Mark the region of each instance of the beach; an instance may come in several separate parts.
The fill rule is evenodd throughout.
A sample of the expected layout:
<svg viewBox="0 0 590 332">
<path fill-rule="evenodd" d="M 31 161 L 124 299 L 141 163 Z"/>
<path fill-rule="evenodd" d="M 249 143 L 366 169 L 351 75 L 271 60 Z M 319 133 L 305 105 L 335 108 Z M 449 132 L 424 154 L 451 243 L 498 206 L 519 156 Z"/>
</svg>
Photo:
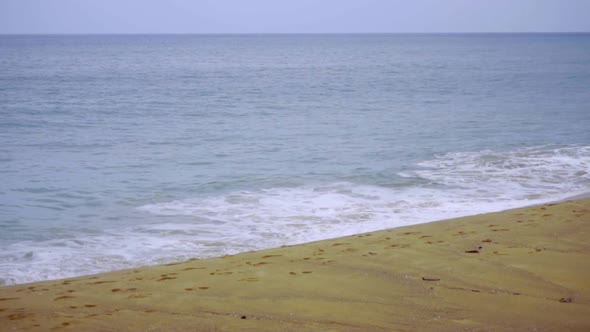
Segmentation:
<svg viewBox="0 0 590 332">
<path fill-rule="evenodd" d="M 590 61 L 590 21 L 582 14 L 590 5 L 571 5 L 552 0 L 478 4 L 461 0 L 371 3 L 358 1 L 310 2 L 235 1 L 162 3 L 132 0 L 124 5 L 108 1 L 53 1 L 42 6 L 29 1 L 0 3 L 0 331 L 590 331 Z"/>
<path fill-rule="evenodd" d="M 90 331 L 459 331 L 586 331 L 590 329 L 590 245 L 587 241 L 590 229 L 590 198 L 574 200 L 392 229 L 299 245 L 221 257 L 127 270 L 76 278 L 18 285 L 0 288 L 0 331 L 38 331 L 61 330 Z"/>
</svg>

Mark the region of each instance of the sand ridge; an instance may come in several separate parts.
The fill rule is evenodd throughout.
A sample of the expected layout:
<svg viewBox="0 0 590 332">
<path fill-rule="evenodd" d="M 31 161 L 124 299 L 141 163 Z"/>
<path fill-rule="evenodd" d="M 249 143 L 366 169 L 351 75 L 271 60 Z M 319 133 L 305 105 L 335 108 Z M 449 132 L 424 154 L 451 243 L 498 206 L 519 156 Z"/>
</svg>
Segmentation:
<svg viewBox="0 0 590 332">
<path fill-rule="evenodd" d="M 590 231 L 590 198 L 386 230 L 300 245 L 202 260 L 191 260 L 184 262 L 68 279 L 0 288 L 0 331 L 49 331 L 379 331 L 519 331 L 526 330 L 549 331 L 590 331 L 590 243 L 587 239 Z"/>
</svg>

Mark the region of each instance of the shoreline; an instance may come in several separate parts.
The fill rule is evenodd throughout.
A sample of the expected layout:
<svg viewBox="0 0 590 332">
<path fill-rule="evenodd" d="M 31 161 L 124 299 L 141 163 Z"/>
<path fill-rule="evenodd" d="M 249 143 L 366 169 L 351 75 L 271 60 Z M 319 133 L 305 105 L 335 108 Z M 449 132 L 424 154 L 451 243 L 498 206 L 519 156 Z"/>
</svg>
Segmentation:
<svg viewBox="0 0 590 332">
<path fill-rule="evenodd" d="M 332 234 L 328 237 L 320 238 L 315 237 L 302 241 L 288 241 L 284 243 L 271 246 L 264 245 L 246 249 L 242 251 L 230 250 L 213 254 L 199 255 L 195 253 L 188 255 L 185 254 L 183 258 L 164 257 L 160 257 L 155 261 L 139 263 L 133 263 L 122 266 L 91 270 L 84 274 L 56 274 L 49 276 L 45 276 L 45 279 L 31 278 L 15 281 L 15 279 L 8 279 L 4 280 L 0 277 L 0 288 L 42 282 L 56 281 L 60 280 L 91 276 L 119 271 L 136 269 L 182 262 L 188 259 L 210 259 L 230 255 L 237 255 L 243 253 L 256 252 L 269 250 L 284 246 L 292 246 L 303 245 L 320 241 L 329 240 L 357 235 L 369 232 L 377 232 L 392 229 L 436 222 L 484 214 L 495 213 L 514 209 L 538 206 L 545 204 L 555 203 L 587 198 L 590 198 L 590 192 L 583 193 L 574 195 L 540 199 L 536 202 L 529 202 L 524 205 L 511 205 L 478 211 L 471 211 L 471 214 L 465 213 L 454 213 L 443 218 L 439 219 L 427 219 L 394 226 L 390 225 L 385 228 L 369 229 L 364 231 L 346 232 L 339 234 Z"/>
<path fill-rule="evenodd" d="M 195 329 L 208 331 L 261 330 L 313 331 L 318 330 L 353 331 L 497 329 L 502 330 L 544 329 L 576 331 L 590 329 L 590 259 L 590 246 L 586 243 L 590 228 L 590 198 L 584 194 L 581 199 L 563 201 L 492 213 L 432 222 L 278 248 L 220 257 L 110 272 L 94 275 L 0 287 L 0 332 L 14 328 L 41 331 L 54 328 L 76 330 L 146 330 L 162 331 Z"/>
</svg>

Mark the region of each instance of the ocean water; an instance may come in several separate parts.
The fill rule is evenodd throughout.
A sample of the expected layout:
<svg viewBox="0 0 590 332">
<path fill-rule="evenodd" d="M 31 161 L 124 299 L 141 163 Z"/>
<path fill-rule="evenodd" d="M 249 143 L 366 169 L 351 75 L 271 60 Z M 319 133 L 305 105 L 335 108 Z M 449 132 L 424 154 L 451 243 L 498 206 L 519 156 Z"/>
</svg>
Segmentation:
<svg viewBox="0 0 590 332">
<path fill-rule="evenodd" d="M 152 264 L 237 253 L 552 201 L 590 192 L 590 34 L 554 34 L 386 35 L 148 35 L 0 36 L 0 285 L 76 276 Z"/>
</svg>

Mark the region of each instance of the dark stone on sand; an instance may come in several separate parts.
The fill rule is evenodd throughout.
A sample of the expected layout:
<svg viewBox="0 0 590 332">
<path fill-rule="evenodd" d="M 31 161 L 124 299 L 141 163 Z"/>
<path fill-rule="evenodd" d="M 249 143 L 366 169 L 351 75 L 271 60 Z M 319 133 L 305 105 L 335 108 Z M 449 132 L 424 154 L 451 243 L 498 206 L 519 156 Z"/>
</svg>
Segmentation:
<svg viewBox="0 0 590 332">
<path fill-rule="evenodd" d="M 422 277 L 422 280 L 425 281 L 440 281 L 440 278 L 432 278 Z"/>
</svg>

